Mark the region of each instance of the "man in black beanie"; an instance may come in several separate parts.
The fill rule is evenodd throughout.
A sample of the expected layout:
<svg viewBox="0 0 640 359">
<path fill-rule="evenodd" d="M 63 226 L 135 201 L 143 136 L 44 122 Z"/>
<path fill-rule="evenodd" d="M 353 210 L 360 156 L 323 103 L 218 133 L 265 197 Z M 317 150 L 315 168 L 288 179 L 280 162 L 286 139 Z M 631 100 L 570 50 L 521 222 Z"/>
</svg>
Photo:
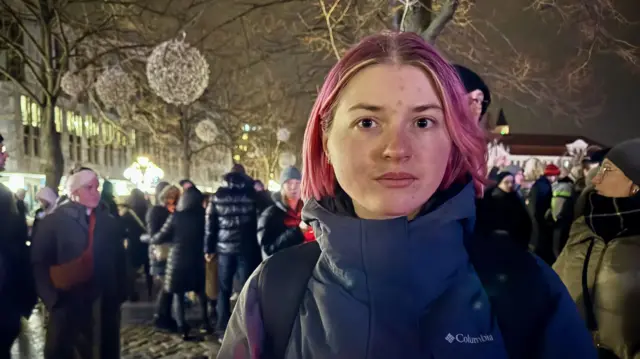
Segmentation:
<svg viewBox="0 0 640 359">
<path fill-rule="evenodd" d="M 607 160 L 617 167 L 630 181 L 629 188 L 624 188 L 624 186 L 617 186 L 615 193 L 622 195 L 625 191 L 629 191 L 629 195 L 637 195 L 640 191 L 640 137 L 620 143 L 614 147 L 607 153 L 603 167 L 607 161 Z"/>
<path fill-rule="evenodd" d="M 478 122 L 481 121 L 491 102 L 491 94 L 487 85 L 478 74 L 468 68 L 461 65 L 454 65 L 455 68 L 465 88 L 469 98 L 472 112 L 473 115 L 477 118 Z"/>
</svg>

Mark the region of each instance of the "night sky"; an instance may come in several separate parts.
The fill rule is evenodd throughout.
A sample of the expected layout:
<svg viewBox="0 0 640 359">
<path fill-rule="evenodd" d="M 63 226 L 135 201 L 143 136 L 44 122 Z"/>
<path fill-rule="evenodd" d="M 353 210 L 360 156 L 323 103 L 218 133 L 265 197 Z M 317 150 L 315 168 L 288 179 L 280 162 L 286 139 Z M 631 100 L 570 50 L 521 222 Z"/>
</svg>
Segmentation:
<svg viewBox="0 0 640 359">
<path fill-rule="evenodd" d="M 600 55 L 595 58 L 595 77 L 594 86 L 598 86 L 607 98 L 602 112 L 594 118 L 587 119 L 580 125 L 572 118 L 552 117 L 544 113 L 544 108 L 539 107 L 535 114 L 511 103 L 497 101 L 492 104 L 492 109 L 496 114 L 502 105 L 512 133 L 548 133 L 576 135 L 584 136 L 607 145 L 612 145 L 623 140 L 640 136 L 640 70 L 634 70 L 614 55 Z M 539 46 L 548 40 L 548 52 L 553 56 L 565 56 L 576 51 L 570 48 L 571 42 L 561 34 L 556 34 L 557 28 L 541 29 L 540 19 L 531 13 L 522 13 L 521 8 L 530 0 L 510 0 L 509 6 L 495 7 L 495 2 L 506 5 L 504 0 L 494 0 L 485 2 L 477 2 L 480 12 L 495 12 L 496 8 L 506 12 L 513 11 L 515 15 L 519 12 L 519 16 L 512 16 L 508 14 L 500 14 L 499 26 L 503 32 L 522 41 L 528 41 Z M 615 2 L 620 4 L 626 17 L 640 23 L 640 0 L 622 0 Z M 640 24 L 633 27 L 620 30 L 626 40 L 640 45 Z M 534 30 L 528 34 L 527 28 Z M 519 6 L 519 1 L 523 6 Z"/>
</svg>

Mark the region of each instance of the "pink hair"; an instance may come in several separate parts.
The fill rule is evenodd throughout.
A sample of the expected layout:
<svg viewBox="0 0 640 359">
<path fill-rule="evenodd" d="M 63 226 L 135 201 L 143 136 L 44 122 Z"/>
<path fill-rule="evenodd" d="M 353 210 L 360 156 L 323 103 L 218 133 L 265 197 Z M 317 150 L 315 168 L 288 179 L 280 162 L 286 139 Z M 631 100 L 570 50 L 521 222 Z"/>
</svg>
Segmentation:
<svg viewBox="0 0 640 359">
<path fill-rule="evenodd" d="M 328 74 L 312 109 L 304 136 L 303 151 L 302 193 L 304 199 L 314 198 L 318 200 L 324 196 L 332 196 L 335 192 L 336 181 L 333 169 L 329 163 L 323 148 L 323 132 L 330 128 L 333 112 L 339 93 L 353 75 L 367 66 L 374 64 L 386 63 L 414 65 L 423 68 L 438 86 L 444 110 L 446 127 L 452 142 L 452 150 L 440 188 L 445 189 L 455 182 L 464 182 L 469 174 L 472 178 L 477 195 L 481 195 L 486 173 L 486 142 L 484 134 L 477 122 L 470 114 L 470 110 L 461 81 L 453 67 L 430 45 L 417 34 L 406 32 L 387 32 L 367 37 L 352 48 L 335 64 Z"/>
</svg>

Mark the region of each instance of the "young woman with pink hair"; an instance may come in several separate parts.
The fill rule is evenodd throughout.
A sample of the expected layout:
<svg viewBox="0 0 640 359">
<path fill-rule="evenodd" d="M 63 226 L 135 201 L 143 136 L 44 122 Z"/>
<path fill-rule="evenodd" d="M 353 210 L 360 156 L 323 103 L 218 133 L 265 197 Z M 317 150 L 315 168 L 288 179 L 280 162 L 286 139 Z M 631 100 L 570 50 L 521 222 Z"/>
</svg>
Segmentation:
<svg viewBox="0 0 640 359">
<path fill-rule="evenodd" d="M 481 191 L 485 174 L 486 143 L 476 120 L 472 118 L 462 85 L 453 67 L 418 35 L 410 33 L 385 33 L 366 38 L 347 53 L 330 71 L 313 107 L 304 138 L 302 188 L 305 205 L 302 218 L 313 227 L 318 241 L 280 251 L 264 262 L 245 285 L 228 326 L 218 358 L 552 358 L 595 358 L 595 349 L 576 308 L 561 282 L 548 266 L 504 238 L 481 238 L 474 235 L 475 199 Z"/>
</svg>

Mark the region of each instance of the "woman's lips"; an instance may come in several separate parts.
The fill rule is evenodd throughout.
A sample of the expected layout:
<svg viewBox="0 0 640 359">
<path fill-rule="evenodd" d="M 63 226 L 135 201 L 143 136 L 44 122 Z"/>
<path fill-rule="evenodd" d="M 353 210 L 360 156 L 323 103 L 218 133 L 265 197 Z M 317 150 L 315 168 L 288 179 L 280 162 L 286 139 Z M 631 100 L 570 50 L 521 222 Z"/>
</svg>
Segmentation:
<svg viewBox="0 0 640 359">
<path fill-rule="evenodd" d="M 376 179 L 383 187 L 395 189 L 405 188 L 411 186 L 417 179 L 414 175 L 404 172 L 388 172 L 376 178 Z"/>
</svg>

